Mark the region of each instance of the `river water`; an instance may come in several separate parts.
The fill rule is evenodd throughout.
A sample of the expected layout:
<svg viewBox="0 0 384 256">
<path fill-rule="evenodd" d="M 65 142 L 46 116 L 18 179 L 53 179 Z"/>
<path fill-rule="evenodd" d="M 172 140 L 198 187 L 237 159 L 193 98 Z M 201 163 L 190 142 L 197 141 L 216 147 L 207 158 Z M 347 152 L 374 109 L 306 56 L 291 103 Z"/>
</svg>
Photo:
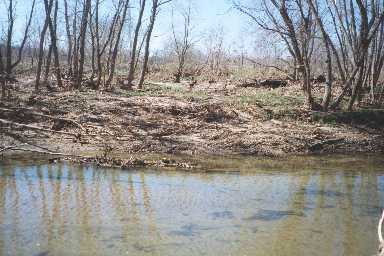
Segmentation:
<svg viewBox="0 0 384 256">
<path fill-rule="evenodd" d="M 210 173 L 194 173 L 179 171 L 146 170 L 126 171 L 74 165 L 66 163 L 48 164 L 44 161 L 0 161 L 0 255 L 219 255 L 373 255 L 377 248 L 377 225 L 384 202 L 384 157 L 365 156 L 335 156 L 300 158 L 285 160 L 255 160 L 251 158 L 240 158 L 228 160 L 221 159 L 211 160 Z"/>
</svg>

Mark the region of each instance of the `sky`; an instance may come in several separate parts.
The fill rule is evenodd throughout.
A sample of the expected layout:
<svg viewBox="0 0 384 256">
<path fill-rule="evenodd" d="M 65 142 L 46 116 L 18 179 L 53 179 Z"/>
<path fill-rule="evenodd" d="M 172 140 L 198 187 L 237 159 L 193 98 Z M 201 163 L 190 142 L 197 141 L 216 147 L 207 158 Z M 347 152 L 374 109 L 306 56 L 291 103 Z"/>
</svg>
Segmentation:
<svg viewBox="0 0 384 256">
<path fill-rule="evenodd" d="M 222 27 L 226 45 L 230 45 L 234 48 L 241 44 L 245 43 L 247 37 L 245 35 L 249 25 L 248 19 L 232 8 L 230 0 L 191 0 L 193 3 L 193 18 L 192 22 L 194 27 L 195 35 L 200 36 L 200 37 L 209 30 Z M 151 49 L 160 49 L 169 41 L 171 33 L 171 27 L 172 17 L 171 12 L 172 8 L 176 9 L 183 5 L 187 5 L 188 0 L 173 0 L 173 3 L 162 6 L 153 34 L 152 44 Z M 17 21 L 15 27 L 16 33 L 21 34 L 23 30 L 27 13 L 31 6 L 32 0 L 17 0 Z M 6 12 L 6 8 L 4 8 L 4 0 L 0 0 L 0 29 L 5 29 L 7 19 Z M 44 18 L 43 10 L 43 5 L 40 3 L 35 14 L 42 18 L 38 21 L 42 22 Z M 113 0 L 105 0 L 107 5 Z M 112 8 L 106 8 L 107 13 Z M 178 22 L 176 17 L 176 30 L 177 28 Z M 43 0 L 36 0 L 41 3 Z"/>
<path fill-rule="evenodd" d="M 234 42 L 240 43 L 240 37 L 244 34 L 244 30 L 246 30 L 247 21 L 245 17 L 241 15 L 238 11 L 233 9 L 230 0 L 193 0 L 193 17 L 192 22 L 194 33 L 197 38 L 203 37 L 209 30 L 214 29 L 223 28 L 225 43 L 233 45 Z M 158 21 L 156 25 L 152 42 L 152 48 L 160 48 L 167 42 L 171 33 L 171 24 L 172 22 L 171 9 L 175 7 L 175 14 L 178 7 L 187 5 L 187 0 L 175 0 L 172 4 L 162 7 L 161 13 L 159 14 Z M 181 25 L 177 17 L 174 17 L 176 25 Z"/>
</svg>

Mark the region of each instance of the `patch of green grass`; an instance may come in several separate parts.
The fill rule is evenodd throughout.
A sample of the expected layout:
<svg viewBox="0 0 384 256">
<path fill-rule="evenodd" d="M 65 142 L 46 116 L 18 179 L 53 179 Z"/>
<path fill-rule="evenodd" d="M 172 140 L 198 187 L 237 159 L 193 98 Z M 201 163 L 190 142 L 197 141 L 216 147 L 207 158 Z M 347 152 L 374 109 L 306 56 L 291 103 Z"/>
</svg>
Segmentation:
<svg viewBox="0 0 384 256">
<path fill-rule="evenodd" d="M 233 103 L 241 105 L 259 105 L 271 107 L 283 107 L 285 108 L 302 106 L 304 103 L 304 97 L 300 96 L 290 96 L 282 95 L 280 91 L 276 90 L 270 90 L 268 91 L 260 91 L 256 93 L 249 95 L 243 95 L 235 96 L 230 99 Z"/>
<path fill-rule="evenodd" d="M 121 96 L 127 97 L 144 96 L 148 95 L 148 93 L 144 91 L 140 91 L 132 90 L 133 91 L 126 90 L 123 90 L 119 91 L 119 93 Z"/>
<path fill-rule="evenodd" d="M 194 101 L 204 100 L 208 98 L 209 96 L 207 92 L 199 90 L 194 90 L 190 91 L 186 86 L 182 84 L 166 83 L 162 84 L 150 84 L 146 86 L 146 91 L 147 95 L 154 96 L 173 96 L 178 98 L 191 100 Z"/>
</svg>

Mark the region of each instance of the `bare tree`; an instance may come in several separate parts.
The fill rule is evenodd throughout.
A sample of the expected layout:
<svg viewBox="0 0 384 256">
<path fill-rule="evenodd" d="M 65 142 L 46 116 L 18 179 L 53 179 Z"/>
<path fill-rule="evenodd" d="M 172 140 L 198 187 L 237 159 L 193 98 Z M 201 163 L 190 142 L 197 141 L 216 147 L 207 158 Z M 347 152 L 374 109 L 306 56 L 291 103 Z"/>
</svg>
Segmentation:
<svg viewBox="0 0 384 256">
<path fill-rule="evenodd" d="M 336 2 L 327 0 L 328 12 L 332 19 L 333 27 L 333 31 L 324 34 L 332 50 L 333 55 L 336 61 L 338 73 L 343 83 L 343 87 L 340 94 L 337 96 L 331 106 L 333 109 L 338 107 L 347 93 L 351 90 L 351 95 L 349 99 L 347 108 L 351 110 L 361 89 L 368 80 L 367 78 L 369 67 L 368 54 L 371 44 L 384 20 L 384 11 L 379 9 L 375 9 L 378 3 L 374 0 L 369 1 L 372 9 L 360 0 L 350 1 L 343 0 Z"/>
<path fill-rule="evenodd" d="M 18 48 L 18 54 L 15 61 L 13 63 L 12 51 L 14 31 L 15 15 L 15 11 L 16 9 L 13 0 L 7 0 L 9 1 L 8 10 L 8 27 L 7 31 L 6 50 L 6 67 L 5 69 L 7 74 L 9 75 L 11 74 L 13 69 L 19 64 L 22 58 L 22 54 L 24 49 L 24 47 L 28 38 L 28 35 L 34 11 L 36 1 L 34 0 L 33 0 L 31 9 L 27 21 L 26 26 L 22 40 L 20 45 Z"/>
<path fill-rule="evenodd" d="M 263 0 L 262 16 L 256 9 L 245 6 L 237 2 L 234 3 L 236 8 L 253 19 L 260 27 L 279 35 L 287 46 L 288 51 L 296 62 L 303 77 L 304 91 L 307 101 L 312 108 L 318 108 L 311 95 L 311 72 L 313 43 L 319 35 L 326 53 L 326 69 L 327 77 L 325 85 L 321 109 L 327 111 L 329 106 L 334 109 L 338 107 L 348 92 L 350 92 L 347 109 L 351 110 L 362 89 L 368 87 L 368 82 L 372 83 L 371 88 L 375 86 L 382 67 L 380 59 L 382 55 L 382 46 L 378 34 L 379 28 L 383 26 L 384 13 L 381 1 L 371 0 L 369 2 L 360 0 L 343 0 L 339 1 L 325 0 L 294 0 L 293 2 L 284 0 Z M 332 85 L 335 72 L 335 66 L 343 85 L 341 92 L 331 103 Z M 316 32 L 319 27 L 319 33 Z"/>
<path fill-rule="evenodd" d="M 2 46 L 0 46 L 0 75 L 3 75 L 5 70 L 3 61 L 2 50 Z"/>
<path fill-rule="evenodd" d="M 82 20 L 81 18 L 80 32 L 78 40 L 78 48 L 77 48 L 79 53 L 76 53 L 76 58 L 74 59 L 76 68 L 75 71 L 75 80 L 76 78 L 75 88 L 79 89 L 81 87 L 83 79 L 84 64 L 85 60 L 85 55 L 86 33 L 88 25 L 88 18 L 91 7 L 91 0 L 84 0 L 83 5 Z"/>
<path fill-rule="evenodd" d="M 57 22 L 58 4 L 58 0 L 55 0 L 55 5 L 54 16 L 53 20 L 50 15 L 51 13 L 50 8 L 53 4 L 53 0 L 44 0 L 45 11 L 47 15 L 46 16 L 48 20 L 48 25 L 50 33 L 51 43 L 51 49 L 54 56 L 54 61 L 56 77 L 58 86 L 63 87 L 61 78 L 60 61 L 59 54 L 57 44 Z M 49 55 L 49 59 L 50 61 L 50 57 Z M 45 73 L 48 74 L 48 72 Z"/>
<path fill-rule="evenodd" d="M 158 15 L 160 6 L 170 2 L 173 0 L 160 1 L 158 0 L 152 0 L 152 8 L 151 13 L 150 20 L 145 38 L 145 49 L 144 56 L 143 65 L 139 82 L 138 87 L 140 89 L 142 88 L 147 70 L 149 55 L 149 51 L 151 38 L 156 19 L 157 15 Z"/>
<path fill-rule="evenodd" d="M 8 0 L 8 6 L 7 10 L 8 18 L 8 23 L 6 39 L 5 46 L 5 56 L 3 57 L 1 53 L 0 54 L 1 59 L 0 64 L 0 69 L 2 72 L 3 77 L 0 81 L 2 85 L 2 96 L 5 97 L 6 85 L 6 81 L 12 74 L 13 69 L 19 64 L 22 58 L 24 48 L 27 41 L 34 11 L 36 0 L 32 0 L 32 5 L 27 19 L 25 28 L 21 42 L 18 47 L 18 51 L 15 61 L 13 58 L 13 47 L 14 27 L 16 16 L 15 18 L 15 14 L 16 8 L 14 0 Z M 5 66 L 2 60 L 4 57 L 5 59 Z"/>
<path fill-rule="evenodd" d="M 121 16 L 121 18 L 116 20 L 116 24 L 115 28 L 117 32 L 115 37 L 115 32 L 112 33 L 112 37 L 110 46 L 110 50 L 108 59 L 109 67 L 109 72 L 107 81 L 105 82 L 105 86 L 109 86 L 111 83 L 113 79 L 115 71 L 116 61 L 120 43 L 121 43 L 121 36 L 125 23 L 126 23 L 127 13 L 129 6 L 129 0 L 120 0 L 118 6 L 116 13 L 116 17 L 120 17 Z M 120 11 L 122 8 L 122 16 L 121 14 L 120 16 Z"/>
<path fill-rule="evenodd" d="M 317 23 L 320 29 L 320 30 L 322 37 L 322 41 L 325 47 L 326 51 L 327 74 L 323 97 L 321 105 L 323 111 L 328 111 L 329 104 L 330 104 L 332 89 L 333 78 L 332 69 L 332 58 L 331 47 L 335 48 L 334 47 L 327 32 L 326 31 L 325 26 L 320 16 L 318 4 L 316 3 L 312 0 L 307 0 L 311 9 L 314 14 Z"/>
<path fill-rule="evenodd" d="M 224 31 L 223 27 L 218 27 L 220 28 L 213 29 L 208 32 L 206 40 L 206 64 L 208 68 L 210 80 L 218 76 L 222 73 L 223 69 L 222 64 L 224 64 L 225 55 L 224 42 Z M 241 58 L 243 59 L 241 63 L 244 63 L 244 59 L 245 57 L 243 52 Z"/>
<path fill-rule="evenodd" d="M 192 26 L 191 22 L 192 14 L 192 7 L 190 1 L 186 9 L 186 10 L 181 11 L 181 15 L 183 20 L 183 28 L 181 33 L 181 37 L 178 37 L 175 28 L 173 17 L 173 9 L 172 12 L 172 32 L 174 44 L 175 52 L 177 56 L 177 69 L 175 75 L 175 82 L 179 83 L 183 74 L 187 55 L 192 46 L 193 46 L 194 42 L 192 38 Z"/>
<path fill-rule="evenodd" d="M 79 55 L 79 37 L 77 36 L 78 32 L 78 8 L 79 3 L 78 0 L 76 0 L 75 3 L 72 27 L 72 31 L 73 37 L 72 35 L 73 47 L 73 54 L 71 57 L 71 66 L 73 74 L 72 75 L 72 81 L 75 82 L 76 78 L 77 80 L 76 76 L 78 75 Z"/>
<path fill-rule="evenodd" d="M 39 49 L 38 60 L 36 76 L 35 89 L 35 90 L 39 90 L 41 74 L 42 67 L 43 63 L 44 51 L 44 45 L 46 34 L 48 27 L 49 19 L 52 8 L 52 5 L 49 5 L 48 8 L 45 13 L 45 21 L 42 29 L 40 35 Z"/>
<path fill-rule="evenodd" d="M 276 34 L 280 37 L 286 46 L 296 65 L 297 70 L 301 74 L 303 82 L 303 90 L 308 108 L 313 109 L 318 108 L 318 106 L 314 101 L 312 94 L 311 73 L 311 59 L 314 47 L 314 42 L 316 31 L 316 25 L 313 21 L 313 14 L 311 8 L 302 0 L 286 1 L 288 0 L 262 0 L 262 4 L 261 9 L 243 5 L 238 2 L 234 2 L 235 8 L 255 21 L 261 28 Z"/>
<path fill-rule="evenodd" d="M 132 83 L 134 79 L 135 67 L 136 57 L 137 47 L 139 36 L 140 30 L 142 25 L 142 21 L 146 4 L 146 0 L 140 0 L 139 13 L 134 33 L 134 36 L 131 51 L 131 59 L 130 59 L 128 75 L 127 80 L 127 84 L 122 87 L 129 90 L 133 89 L 132 88 Z"/>
<path fill-rule="evenodd" d="M 69 14 L 68 0 L 64 0 L 64 10 L 65 24 L 67 40 L 68 47 L 67 50 L 67 59 L 68 73 L 71 77 L 73 72 L 72 66 L 72 62 L 73 42 L 71 31 L 71 25 L 69 19 L 70 19 Z M 77 6 L 77 0 L 75 1 L 75 5 Z M 73 18 L 76 19 L 76 16 Z"/>
<path fill-rule="evenodd" d="M 91 55 L 94 55 L 96 59 L 96 69 L 97 75 L 96 86 L 97 90 L 100 86 L 104 70 L 103 69 L 103 65 L 102 60 L 106 50 L 109 44 L 113 43 L 114 33 L 116 32 L 116 28 L 119 15 L 121 11 L 121 7 L 123 6 L 123 2 L 121 1 L 114 15 L 110 24 L 105 23 L 104 29 L 101 31 L 101 26 L 99 14 L 99 10 L 100 0 L 96 0 L 95 9 L 95 13 L 93 16 L 93 21 L 91 22 L 90 27 L 93 45 L 92 47 L 94 53 Z"/>
<path fill-rule="evenodd" d="M 370 90 L 371 104 L 376 102 L 380 104 L 382 99 L 383 91 L 380 92 L 378 86 L 380 77 L 382 73 L 384 62 L 384 22 L 382 22 L 378 31 L 378 32 L 373 40 L 372 45 L 370 48 L 370 72 L 368 75 L 370 76 L 369 81 L 370 82 L 367 86 Z M 379 97 L 376 98 L 376 94 L 379 94 Z M 384 89 L 382 86 L 382 90 Z M 375 92 L 377 89 L 377 93 Z"/>
</svg>

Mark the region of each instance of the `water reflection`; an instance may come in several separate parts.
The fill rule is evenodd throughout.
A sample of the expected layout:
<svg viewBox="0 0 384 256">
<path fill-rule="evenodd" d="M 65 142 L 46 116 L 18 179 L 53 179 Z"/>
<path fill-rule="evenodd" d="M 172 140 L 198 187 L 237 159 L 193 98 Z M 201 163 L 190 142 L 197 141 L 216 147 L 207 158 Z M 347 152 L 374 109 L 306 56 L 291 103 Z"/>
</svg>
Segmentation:
<svg viewBox="0 0 384 256">
<path fill-rule="evenodd" d="M 0 255 L 199 255 L 203 254 L 212 255 L 372 255 L 377 247 L 376 229 L 377 219 L 383 205 L 383 172 L 378 169 L 367 171 L 361 169 L 344 171 L 327 166 L 327 171 L 320 170 L 296 172 L 257 170 L 252 173 L 235 175 L 225 174 L 192 174 L 172 172 L 126 172 L 63 164 L 26 166 L 17 164 L 2 164 L 0 168 Z"/>
</svg>

